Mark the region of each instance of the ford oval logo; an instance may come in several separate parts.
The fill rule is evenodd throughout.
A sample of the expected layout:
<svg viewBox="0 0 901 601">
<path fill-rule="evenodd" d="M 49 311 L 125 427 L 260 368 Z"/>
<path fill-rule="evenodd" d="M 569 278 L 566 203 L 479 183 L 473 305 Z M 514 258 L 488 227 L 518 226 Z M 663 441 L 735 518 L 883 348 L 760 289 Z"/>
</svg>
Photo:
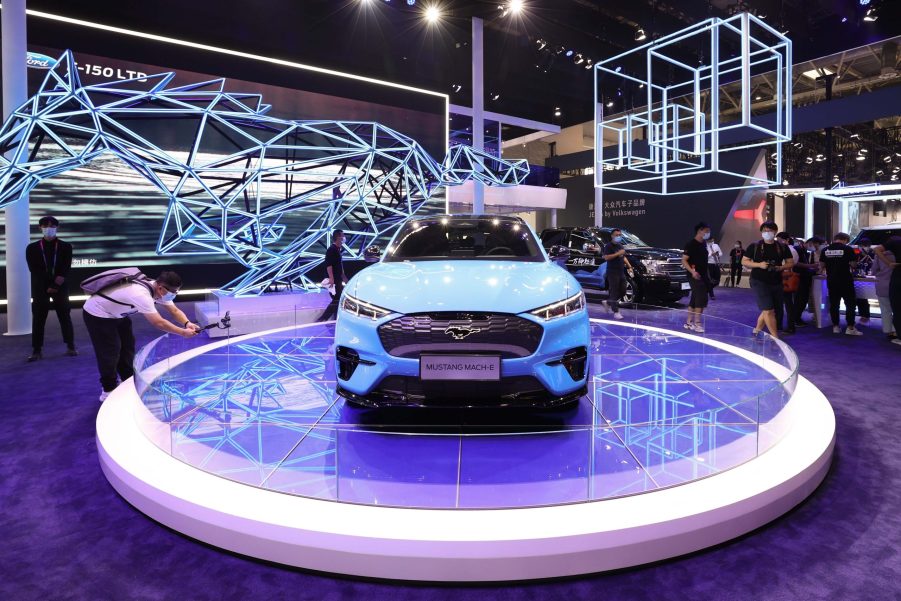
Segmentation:
<svg viewBox="0 0 901 601">
<path fill-rule="evenodd" d="M 41 54 L 33 52 L 27 52 L 26 63 L 27 67 L 39 69 L 51 69 L 56 66 L 57 60 L 51 57 Z"/>
<path fill-rule="evenodd" d="M 444 333 L 450 335 L 456 340 L 462 340 L 474 333 L 481 332 L 480 328 L 469 326 L 450 326 L 445 329 Z"/>
</svg>

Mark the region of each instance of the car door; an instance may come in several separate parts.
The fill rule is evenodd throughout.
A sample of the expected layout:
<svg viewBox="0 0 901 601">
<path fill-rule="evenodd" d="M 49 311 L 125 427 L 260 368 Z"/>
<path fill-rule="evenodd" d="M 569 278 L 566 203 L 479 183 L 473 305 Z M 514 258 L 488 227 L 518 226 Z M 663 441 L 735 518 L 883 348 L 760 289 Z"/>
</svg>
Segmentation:
<svg viewBox="0 0 901 601">
<path fill-rule="evenodd" d="M 598 241 L 589 231 L 576 229 L 572 231 L 569 238 L 570 258 L 568 265 L 570 271 L 582 285 L 598 289 L 604 289 L 606 282 L 606 265 L 602 257 L 602 249 Z"/>
</svg>

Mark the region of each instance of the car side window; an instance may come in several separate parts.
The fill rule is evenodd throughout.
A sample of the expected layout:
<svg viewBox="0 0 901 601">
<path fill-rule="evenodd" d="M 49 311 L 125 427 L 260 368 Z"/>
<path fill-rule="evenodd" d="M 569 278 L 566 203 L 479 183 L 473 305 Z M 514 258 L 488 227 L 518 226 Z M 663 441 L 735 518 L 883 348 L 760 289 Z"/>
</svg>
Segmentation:
<svg viewBox="0 0 901 601">
<path fill-rule="evenodd" d="M 570 237 L 569 246 L 573 249 L 582 252 L 587 252 L 588 248 L 597 246 L 597 243 L 580 232 L 573 232 Z"/>
<path fill-rule="evenodd" d="M 562 230 L 546 230 L 542 232 L 541 237 L 542 245 L 546 248 L 556 245 L 566 245 L 566 232 Z"/>
</svg>

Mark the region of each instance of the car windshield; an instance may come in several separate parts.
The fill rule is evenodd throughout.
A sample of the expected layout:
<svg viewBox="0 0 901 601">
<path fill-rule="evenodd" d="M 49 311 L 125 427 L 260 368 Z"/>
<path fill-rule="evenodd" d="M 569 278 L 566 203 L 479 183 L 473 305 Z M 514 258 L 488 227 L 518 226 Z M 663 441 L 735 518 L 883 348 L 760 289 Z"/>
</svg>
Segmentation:
<svg viewBox="0 0 901 601">
<path fill-rule="evenodd" d="M 535 262 L 546 261 L 539 246 L 528 227 L 518 220 L 486 217 L 443 217 L 427 220 L 413 220 L 404 225 L 387 251 L 384 262 L 436 260 L 501 260 Z"/>
<path fill-rule="evenodd" d="M 901 226 L 897 227 L 877 229 L 865 229 L 860 231 L 855 238 L 852 244 L 859 245 L 860 239 L 865 238 L 869 239 L 871 244 L 876 245 L 884 244 L 891 236 L 901 235 Z"/>
<path fill-rule="evenodd" d="M 622 229 L 621 231 L 623 239 L 623 245 L 627 247 L 649 247 L 650 245 L 640 239 L 637 235 L 626 230 Z M 610 230 L 596 230 L 595 233 L 596 237 L 605 243 L 609 242 L 611 238 Z"/>
</svg>

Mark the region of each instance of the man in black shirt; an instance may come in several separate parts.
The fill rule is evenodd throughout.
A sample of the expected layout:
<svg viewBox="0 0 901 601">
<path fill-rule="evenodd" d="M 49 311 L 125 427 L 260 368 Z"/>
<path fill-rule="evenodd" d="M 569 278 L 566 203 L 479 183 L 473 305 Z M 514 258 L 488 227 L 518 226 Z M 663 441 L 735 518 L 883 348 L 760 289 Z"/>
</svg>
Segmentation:
<svg viewBox="0 0 901 601">
<path fill-rule="evenodd" d="M 901 332 L 901 301 L 901 262 L 897 259 L 901 257 L 901 237 L 897 236 L 892 236 L 881 245 L 874 247 L 877 260 L 881 261 L 886 265 L 892 268 L 892 272 L 889 284 L 889 299 L 893 314 L 893 325 L 896 332 Z M 896 259 L 895 261 L 889 261 L 885 253 L 887 251 L 891 252 Z M 901 339 L 895 338 L 891 342 L 897 345 L 901 345 Z"/>
<path fill-rule="evenodd" d="M 701 320 L 701 316 L 708 303 L 709 276 L 708 267 L 708 252 L 705 242 L 710 236 L 710 228 L 708 224 L 701 222 L 695 226 L 695 236 L 686 244 L 682 257 L 682 266 L 689 274 L 689 281 L 691 289 L 688 317 L 684 327 L 689 330 L 703 333 L 704 329 Z"/>
<path fill-rule="evenodd" d="M 38 223 L 43 235 L 41 239 L 28 245 L 26 249 L 26 260 L 31 276 L 32 316 L 32 353 L 27 360 L 31 363 L 42 358 L 42 350 L 46 320 L 51 307 L 51 299 L 61 327 L 63 340 L 67 346 L 67 355 L 76 356 L 73 327 L 71 319 L 67 276 L 71 267 L 73 250 L 72 245 L 57 238 L 59 222 L 54 216 L 45 216 L 40 219 Z"/>
<path fill-rule="evenodd" d="M 331 302 L 320 316 L 317 321 L 326 321 L 336 316 L 341 295 L 344 285 L 347 281 L 343 271 L 343 266 L 341 254 L 345 238 L 343 231 L 339 229 L 334 231 L 332 235 L 332 243 L 327 250 L 324 262 L 328 277 L 328 289 L 334 288 L 334 294 L 330 290 L 331 298 Z"/>
<path fill-rule="evenodd" d="M 839 308 L 840 302 L 844 299 L 847 326 L 845 334 L 858 336 L 863 334 L 855 328 L 856 306 L 856 299 L 852 271 L 856 267 L 857 257 L 853 248 L 848 245 L 850 238 L 846 233 L 839 233 L 834 236 L 833 243 L 825 247 L 820 253 L 820 263 L 825 268 L 831 320 L 833 325 L 833 333 L 841 333 Z"/>
<path fill-rule="evenodd" d="M 792 255 L 786 245 L 776 240 L 777 226 L 773 221 L 766 221 L 760 227 L 762 239 L 749 245 L 742 259 L 742 265 L 751 269 L 749 281 L 752 289 L 755 293 L 758 307 L 761 312 L 752 333 L 756 336 L 766 327 L 774 338 L 779 338 L 776 319 L 776 308 L 782 305 L 783 299 L 782 271 L 793 268 Z"/>
<path fill-rule="evenodd" d="M 614 229 L 611 233 L 611 242 L 606 244 L 603 251 L 603 259 L 607 262 L 606 279 L 608 287 L 608 300 L 606 304 L 613 312 L 614 319 L 624 319 L 619 310 L 619 301 L 624 296 L 626 286 L 625 269 L 633 269 L 625 256 L 626 252 L 622 244 L 622 233 L 620 229 Z"/>
<path fill-rule="evenodd" d="M 816 258 L 818 245 L 823 240 L 817 236 L 813 236 L 802 246 L 798 247 L 799 260 L 793 270 L 798 273 L 800 277 L 799 287 L 796 296 L 794 320 L 797 326 L 804 326 L 808 325 L 802 319 L 803 313 L 809 302 L 813 279 L 819 269 L 819 265 Z"/>
</svg>

